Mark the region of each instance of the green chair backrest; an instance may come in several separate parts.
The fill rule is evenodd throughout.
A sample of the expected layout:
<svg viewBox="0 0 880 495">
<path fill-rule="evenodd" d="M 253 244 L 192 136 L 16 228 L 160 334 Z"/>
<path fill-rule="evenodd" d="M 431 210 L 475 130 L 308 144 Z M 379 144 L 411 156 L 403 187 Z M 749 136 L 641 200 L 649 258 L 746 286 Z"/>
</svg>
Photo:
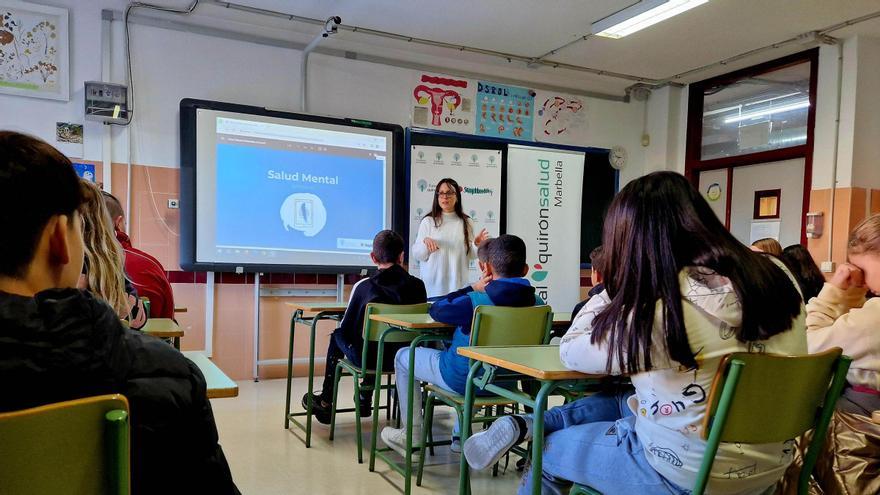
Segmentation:
<svg viewBox="0 0 880 495">
<path fill-rule="evenodd" d="M 116 394 L 85 398 L 18 411 L 0 414 L 0 493 L 29 494 L 63 493 L 68 494 L 129 494 L 130 468 L 128 404 L 124 396 Z"/>
<path fill-rule="evenodd" d="M 151 309 L 151 304 L 149 298 L 145 296 L 141 296 L 140 299 L 142 302 L 148 318 L 152 315 L 150 315 Z"/>
<path fill-rule="evenodd" d="M 477 346 L 539 345 L 547 343 L 552 325 L 552 311 L 550 306 L 546 305 L 526 307 L 515 307 L 480 305 L 475 308 L 470 337 L 470 345 Z"/>
<path fill-rule="evenodd" d="M 369 303 L 365 309 L 363 335 L 364 345 L 362 351 L 362 363 L 367 363 L 368 342 L 376 342 L 384 331 L 389 327 L 387 324 L 371 320 L 369 315 L 390 314 L 428 314 L 428 304 L 424 303 L 401 305 L 377 303 Z M 395 332 L 386 336 L 385 343 L 407 343 L 412 341 L 418 334 L 415 332 Z"/>
<path fill-rule="evenodd" d="M 805 457 L 799 480 L 799 493 L 806 493 L 809 478 L 823 443 L 837 401 L 845 385 L 851 358 L 843 356 L 840 348 L 833 348 L 822 353 L 802 356 L 787 356 L 752 353 L 735 353 L 725 356 L 717 372 L 710 392 L 707 413 L 704 418 L 702 435 L 707 441 L 707 447 L 693 494 L 700 494 L 705 489 L 719 442 L 758 443 L 780 442 L 796 438 L 812 428 L 813 438 Z"/>
</svg>

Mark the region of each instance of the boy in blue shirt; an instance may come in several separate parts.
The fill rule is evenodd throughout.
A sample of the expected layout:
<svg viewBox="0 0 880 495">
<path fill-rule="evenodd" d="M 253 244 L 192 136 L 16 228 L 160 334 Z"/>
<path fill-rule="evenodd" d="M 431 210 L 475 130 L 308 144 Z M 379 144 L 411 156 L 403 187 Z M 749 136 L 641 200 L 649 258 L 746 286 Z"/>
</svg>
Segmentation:
<svg viewBox="0 0 880 495">
<path fill-rule="evenodd" d="M 469 365 L 468 359 L 457 354 L 457 348 L 469 345 L 471 326 L 474 310 L 478 305 L 492 305 L 522 307 L 544 304 L 527 279 L 523 278 L 529 270 L 526 261 L 526 246 L 522 239 L 513 235 L 502 236 L 484 241 L 478 248 L 479 266 L 482 272 L 482 278 L 470 286 L 451 293 L 432 305 L 429 313 L 437 321 L 457 325 L 451 344 L 444 351 L 419 346 L 415 348 L 413 398 L 413 438 L 420 438 L 422 425 L 421 408 L 421 381 L 428 382 L 444 389 L 464 395 Z M 406 421 L 408 394 L 407 389 L 410 347 L 399 350 L 395 359 L 395 376 L 402 420 Z M 406 441 L 406 424 L 399 428 L 385 427 L 380 434 L 385 444 L 399 452 L 404 452 Z M 458 440 L 458 425 L 456 421 L 451 448 L 452 452 L 461 452 Z"/>
</svg>

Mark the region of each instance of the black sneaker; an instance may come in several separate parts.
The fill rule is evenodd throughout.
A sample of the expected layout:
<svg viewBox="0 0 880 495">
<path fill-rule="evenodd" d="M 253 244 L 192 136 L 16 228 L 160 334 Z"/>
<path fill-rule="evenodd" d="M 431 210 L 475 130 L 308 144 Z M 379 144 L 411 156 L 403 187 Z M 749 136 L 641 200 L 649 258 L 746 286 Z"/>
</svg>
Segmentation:
<svg viewBox="0 0 880 495">
<path fill-rule="evenodd" d="M 359 402 L 360 416 L 362 418 L 367 418 L 371 417 L 372 413 L 371 400 L 369 397 L 365 399 L 362 396 Z"/>
<path fill-rule="evenodd" d="M 331 405 L 325 405 L 320 395 L 318 394 L 312 394 L 312 412 L 315 419 L 322 424 L 329 425 L 331 421 Z M 304 410 L 308 410 L 308 399 L 309 395 L 305 394 L 302 399 L 302 406 Z"/>
</svg>

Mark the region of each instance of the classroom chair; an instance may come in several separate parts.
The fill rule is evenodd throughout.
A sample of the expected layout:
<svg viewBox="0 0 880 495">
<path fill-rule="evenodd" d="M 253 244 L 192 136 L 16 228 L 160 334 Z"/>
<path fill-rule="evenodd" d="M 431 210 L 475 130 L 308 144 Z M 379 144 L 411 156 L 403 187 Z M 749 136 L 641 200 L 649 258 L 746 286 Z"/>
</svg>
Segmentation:
<svg viewBox="0 0 880 495">
<path fill-rule="evenodd" d="M 51 404 L 24 410 L 0 414 L 0 493 L 37 494 L 62 493 L 70 495 L 102 494 L 127 495 L 130 489 L 130 469 L 128 403 L 124 396 L 117 394 L 98 396 Z"/>
<path fill-rule="evenodd" d="M 373 385 L 360 384 L 366 376 L 375 375 L 378 370 L 369 368 L 368 357 L 369 342 L 378 342 L 379 338 L 389 325 L 371 320 L 370 316 L 376 314 L 424 314 L 428 312 L 428 303 L 404 305 L 369 303 L 365 309 L 364 325 L 363 329 L 362 366 L 357 366 L 348 359 L 341 359 L 336 366 L 333 393 L 329 440 L 333 441 L 335 430 L 335 424 L 337 412 L 350 412 L 350 410 L 337 410 L 339 382 L 342 376 L 352 376 L 354 383 L 354 404 L 358 457 L 358 463 L 363 463 L 361 420 L 359 404 L 360 391 L 373 393 Z M 385 408 L 390 414 L 391 408 L 391 396 L 394 392 L 394 386 L 391 382 L 391 376 L 395 371 L 378 371 L 382 374 L 387 376 L 387 383 L 379 387 L 386 391 L 388 399 L 384 407 L 373 403 L 373 407 Z M 394 332 L 386 337 L 385 343 L 409 343 L 419 334 Z M 372 425 L 373 429 L 378 426 Z"/>
<path fill-rule="evenodd" d="M 803 356 L 787 356 L 752 353 L 735 353 L 725 356 L 715 376 L 708 400 L 708 412 L 704 418 L 702 436 L 708 443 L 692 494 L 704 494 L 720 442 L 755 443 L 781 442 L 798 437 L 809 430 L 813 430 L 812 440 L 805 455 L 798 481 L 798 495 L 807 495 L 810 477 L 826 437 L 826 432 L 835 409 L 836 403 L 844 388 L 851 358 L 843 355 L 841 348 L 833 348 L 823 353 Z M 597 491 L 585 486 L 575 484 L 569 495 L 600 495 Z"/>
<path fill-rule="evenodd" d="M 553 321 L 551 307 L 546 305 L 527 307 L 482 306 L 475 307 L 469 342 L 471 346 L 506 346 L 546 344 L 549 340 Z M 465 396 L 428 384 L 425 387 L 428 393 L 424 406 L 424 419 L 422 431 L 421 447 L 416 484 L 421 485 L 425 459 L 424 451 L 427 447 L 433 456 L 433 446 L 450 445 L 450 441 L 433 442 L 432 427 L 435 403 L 439 401 L 453 408 L 458 416 L 460 425 L 466 420 L 463 416 Z M 485 415 L 466 419 L 474 423 L 490 423 L 499 417 L 506 405 L 515 405 L 515 401 L 495 395 L 477 397 L 474 402 L 474 410 L 486 409 Z M 490 413 L 492 406 L 496 410 L 495 416 Z M 493 474 L 497 474 L 497 464 L 493 469 Z"/>
</svg>

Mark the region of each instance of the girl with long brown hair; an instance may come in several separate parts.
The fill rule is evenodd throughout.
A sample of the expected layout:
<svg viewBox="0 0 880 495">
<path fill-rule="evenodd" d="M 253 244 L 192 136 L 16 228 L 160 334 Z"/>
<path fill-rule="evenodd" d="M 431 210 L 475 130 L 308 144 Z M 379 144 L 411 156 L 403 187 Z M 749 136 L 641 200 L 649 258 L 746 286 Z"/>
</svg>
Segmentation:
<svg viewBox="0 0 880 495">
<path fill-rule="evenodd" d="M 474 237 L 472 219 L 463 212 L 461 197 L 462 190 L 456 181 L 450 178 L 445 178 L 440 180 L 435 188 L 431 211 L 423 217 L 419 227 L 417 238 L 412 248 L 412 257 L 420 263 L 420 278 L 424 281 L 429 298 L 441 296 L 461 288 L 468 284 L 469 262 L 476 258 L 478 245 L 488 238 L 488 233 L 484 228 Z"/>
</svg>

